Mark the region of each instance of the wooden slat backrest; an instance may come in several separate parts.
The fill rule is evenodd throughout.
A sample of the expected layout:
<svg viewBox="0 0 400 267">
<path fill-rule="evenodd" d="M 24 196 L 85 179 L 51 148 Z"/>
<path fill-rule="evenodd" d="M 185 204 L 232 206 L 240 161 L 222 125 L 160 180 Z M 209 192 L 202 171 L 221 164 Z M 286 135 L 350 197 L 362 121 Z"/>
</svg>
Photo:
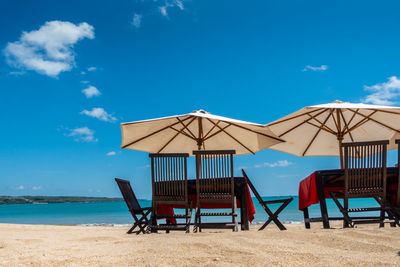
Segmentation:
<svg viewBox="0 0 400 267">
<path fill-rule="evenodd" d="M 390 141 L 385 140 L 381 141 L 361 142 L 347 143 L 343 143 L 342 146 L 344 148 L 345 178 L 345 197 L 352 195 L 352 196 L 375 195 L 373 194 L 384 196 L 386 193 L 386 173 L 387 151 L 387 146 Z"/>
<path fill-rule="evenodd" d="M 187 153 L 154 153 L 149 155 L 151 159 L 151 167 L 152 183 L 153 197 L 162 197 L 179 200 L 187 200 L 187 157 L 190 155 Z"/>
<path fill-rule="evenodd" d="M 127 205 L 129 210 L 134 213 L 139 210 L 141 209 L 141 207 L 133 191 L 129 181 L 121 179 L 115 178 L 115 180 L 117 183 L 123 197 Z"/>
<path fill-rule="evenodd" d="M 196 173 L 197 189 L 198 195 L 206 194 L 210 195 L 227 194 L 234 195 L 234 189 L 233 156 L 235 154 L 235 150 L 201 150 L 197 151 L 192 151 L 196 158 Z"/>
</svg>

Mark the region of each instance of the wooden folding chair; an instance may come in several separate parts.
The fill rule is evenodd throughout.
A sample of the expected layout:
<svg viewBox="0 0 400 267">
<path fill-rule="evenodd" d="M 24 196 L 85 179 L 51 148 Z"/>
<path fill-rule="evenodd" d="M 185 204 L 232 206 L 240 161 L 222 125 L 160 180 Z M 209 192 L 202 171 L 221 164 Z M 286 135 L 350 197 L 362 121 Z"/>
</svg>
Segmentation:
<svg viewBox="0 0 400 267">
<path fill-rule="evenodd" d="M 115 181 L 116 181 L 124 199 L 133 218 L 134 218 L 135 222 L 132 227 L 128 230 L 127 234 L 133 233 L 136 227 L 140 228 L 136 232 L 136 234 L 143 233 L 143 234 L 147 233 L 147 226 L 149 225 L 149 221 L 148 216 L 152 210 L 152 207 L 141 208 L 141 207 L 133 191 L 129 181 L 120 179 L 115 177 Z"/>
<path fill-rule="evenodd" d="M 237 208 L 236 199 L 234 192 L 233 157 L 235 151 L 233 150 L 204 150 L 200 151 L 192 151 L 196 158 L 196 179 L 197 203 L 195 217 L 195 225 L 194 230 L 195 232 L 200 231 L 201 233 L 202 228 L 220 228 L 231 229 L 236 232 L 238 228 Z M 230 212 L 202 212 L 202 204 L 226 204 Z M 230 222 L 208 223 L 201 223 L 202 216 L 228 216 L 232 218 Z"/>
<path fill-rule="evenodd" d="M 187 157 L 190 155 L 186 153 L 155 153 L 149 155 L 151 159 L 152 192 L 153 214 L 152 222 L 150 227 L 152 232 L 156 232 L 158 230 L 166 230 L 167 234 L 171 230 L 182 230 L 189 234 L 190 223 L 192 212 L 192 201 L 189 201 L 188 196 L 187 173 Z M 185 214 L 158 214 L 158 205 L 182 206 L 185 210 Z M 157 219 L 164 219 L 184 219 L 186 223 L 178 224 L 158 224 Z"/>
<path fill-rule="evenodd" d="M 344 219 L 344 223 L 343 227 L 353 227 L 357 224 L 366 223 L 379 223 L 380 227 L 384 227 L 385 213 L 388 210 L 386 205 L 387 169 L 386 171 L 387 153 L 387 146 L 390 142 L 385 140 L 383 141 L 344 143 L 342 145 L 344 152 L 345 184 L 344 191 L 340 192 L 331 192 L 329 193 L 343 215 Z M 378 203 L 380 207 L 356 208 L 349 208 L 349 198 L 374 198 Z M 380 211 L 380 216 L 375 218 L 367 217 L 354 219 L 350 217 L 349 213 L 360 212 L 369 212 L 371 211 Z M 342 206 L 338 199 L 339 197 L 343 197 L 343 201 L 344 205 Z"/>
<path fill-rule="evenodd" d="M 285 226 L 279 221 L 278 216 L 286 207 L 293 199 L 293 197 L 284 199 L 272 200 L 264 201 L 252 183 L 243 169 L 242 168 L 242 173 L 244 178 L 246 179 L 247 183 L 261 205 L 269 216 L 266 222 L 260 227 L 259 231 L 264 229 L 267 225 L 273 221 L 277 226 L 280 230 L 286 230 Z M 274 212 L 273 213 L 267 205 L 272 204 L 279 204 L 277 203 L 282 203 L 280 207 Z"/>
<path fill-rule="evenodd" d="M 393 226 L 400 226 L 400 166 L 400 139 L 398 139 L 394 141 L 398 146 L 398 151 L 397 156 L 398 154 L 397 167 L 397 186 L 393 188 L 388 188 L 388 192 L 387 201 L 388 211 L 387 211 L 389 218 L 393 219 L 395 221 L 390 225 Z M 392 203 L 393 199 L 390 199 L 390 195 L 394 197 L 394 203 Z"/>
</svg>

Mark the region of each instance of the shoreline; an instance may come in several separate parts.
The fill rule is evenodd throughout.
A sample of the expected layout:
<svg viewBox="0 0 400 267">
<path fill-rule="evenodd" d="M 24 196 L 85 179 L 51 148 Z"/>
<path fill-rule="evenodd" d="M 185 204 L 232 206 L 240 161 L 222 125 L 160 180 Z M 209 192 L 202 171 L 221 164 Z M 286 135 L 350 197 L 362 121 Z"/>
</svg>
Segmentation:
<svg viewBox="0 0 400 267">
<path fill-rule="evenodd" d="M 11 224 L 0 224 L 0 266 L 96 266 L 100 265 L 113 266 L 204 266 L 314 266 L 400 266 L 400 242 L 399 227 L 392 228 L 387 225 L 380 229 L 377 224 L 371 225 L 362 225 L 354 229 L 343 229 L 341 223 L 332 223 L 334 229 L 324 230 L 321 223 L 313 223 L 310 230 L 304 229 L 304 225 L 285 224 L 287 231 L 279 231 L 275 225 L 269 225 L 264 231 L 258 231 L 259 227 L 252 225 L 249 231 L 232 232 L 228 230 L 206 230 L 201 233 L 191 233 L 175 232 L 144 235 L 126 234 L 130 226 L 125 227 L 45 225 Z"/>
<path fill-rule="evenodd" d="M 46 226 L 73 226 L 94 227 L 129 227 L 133 224 L 131 223 L 96 223 L 66 224 L 61 223 L 57 224 L 35 223 L 19 223 L 15 222 L 11 223 L 7 222 L 0 222 L 0 225 L 22 225 L 39 226 L 37 225 Z M 287 221 L 281 220 L 281 222 L 285 225 L 303 225 L 305 221 Z M 264 224 L 266 222 L 264 221 L 256 221 L 258 222 L 253 222 L 249 224 L 251 228 L 252 227 L 256 227 Z M 270 225 L 274 225 L 273 221 Z M 195 225 L 191 222 L 191 226 Z"/>
</svg>

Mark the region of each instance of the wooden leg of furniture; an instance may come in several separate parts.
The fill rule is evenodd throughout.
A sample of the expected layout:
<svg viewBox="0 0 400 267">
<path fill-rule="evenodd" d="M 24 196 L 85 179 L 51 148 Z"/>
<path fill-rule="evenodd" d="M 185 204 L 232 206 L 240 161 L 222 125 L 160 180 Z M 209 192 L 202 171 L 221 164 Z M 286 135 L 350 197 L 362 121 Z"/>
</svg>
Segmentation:
<svg viewBox="0 0 400 267">
<path fill-rule="evenodd" d="M 150 210 L 148 210 L 145 214 L 144 212 L 138 213 L 142 216 L 139 218 L 135 215 L 137 214 L 132 214 L 132 215 L 135 220 L 135 222 L 133 226 L 129 229 L 127 233 L 129 234 L 133 233 L 135 228 L 137 227 L 140 229 L 136 231 L 136 233 L 137 235 L 141 233 L 146 234 L 147 232 L 146 227 L 148 226 L 149 222 L 147 218 L 148 214 L 152 211 Z"/>
<path fill-rule="evenodd" d="M 240 211 L 240 223 L 241 231 L 245 230 L 245 227 L 243 219 L 244 217 L 243 211 L 243 207 L 242 202 L 243 204 L 242 198 L 241 196 L 241 200 L 240 204 L 241 202 L 240 208 L 241 206 Z"/>
<path fill-rule="evenodd" d="M 390 223 L 390 226 L 393 227 L 400 226 L 399 217 L 394 210 L 390 204 L 387 208 L 386 212 L 387 212 L 389 219 L 393 221 L 393 222 Z"/>
<path fill-rule="evenodd" d="M 324 185 L 322 179 L 316 179 L 317 190 L 320 202 L 321 215 L 324 229 L 328 229 L 330 228 L 329 219 L 326 203 L 324 192 Z"/>
<path fill-rule="evenodd" d="M 343 207 L 338 200 L 336 196 L 336 193 L 332 192 L 330 192 L 331 197 L 334 201 L 337 206 L 342 214 L 343 214 L 343 227 L 346 228 L 350 227 L 354 227 L 353 221 L 351 219 L 348 214 L 347 208 L 345 207 L 348 207 L 348 202 L 347 204 L 345 200 L 344 204 L 345 206 Z"/>
<path fill-rule="evenodd" d="M 396 223 L 395 222 L 391 222 L 390 225 L 390 227 L 396 227 Z M 394 217 L 389 214 L 388 213 L 389 219 L 394 221 L 395 220 Z"/>
<path fill-rule="evenodd" d="M 156 210 L 157 209 L 153 206 L 152 214 L 151 214 L 151 233 L 156 233 L 158 232 L 156 228 L 154 227 L 152 227 L 153 226 L 157 226 Z"/>
<path fill-rule="evenodd" d="M 241 192 L 241 230 L 249 230 L 249 220 L 248 216 L 247 199 L 247 187 L 245 186 L 243 186 Z"/>
<path fill-rule="evenodd" d="M 198 232 L 198 207 L 196 207 L 195 212 L 195 216 L 194 223 L 193 232 L 196 233 Z"/>
<path fill-rule="evenodd" d="M 202 232 L 201 221 L 201 214 L 200 216 L 201 210 L 199 209 L 198 224 L 198 231 L 201 232 Z"/>
<path fill-rule="evenodd" d="M 304 208 L 303 211 L 304 219 L 305 227 L 306 229 L 310 229 L 310 221 L 308 208 Z"/>
<path fill-rule="evenodd" d="M 194 232 L 201 232 L 201 218 L 200 214 L 201 210 L 199 206 L 197 207 L 196 208 L 195 221 L 195 225 Z"/>
<path fill-rule="evenodd" d="M 399 223 L 400 215 L 396 208 L 390 201 L 390 199 L 386 199 L 386 200 L 385 204 L 382 203 L 382 199 L 377 198 L 379 197 L 374 197 L 375 199 L 378 203 L 384 209 L 387 214 L 390 221 L 390 226 L 393 227 L 400 226 L 400 221 Z"/>
<path fill-rule="evenodd" d="M 348 217 L 348 199 L 346 200 L 344 200 L 344 208 L 342 210 L 344 214 L 345 219 L 347 217 Z M 349 228 L 349 220 L 346 219 L 343 221 L 343 227 L 345 228 Z"/>
<path fill-rule="evenodd" d="M 233 231 L 236 232 L 238 231 L 238 219 L 237 206 L 236 197 L 234 197 L 233 205 L 232 210 L 232 222 L 234 225 Z"/>
<path fill-rule="evenodd" d="M 382 228 L 384 227 L 385 213 L 386 213 L 384 207 L 381 207 L 380 216 L 380 223 L 379 227 Z"/>
<path fill-rule="evenodd" d="M 268 220 L 260 227 L 259 231 L 264 229 L 270 222 L 274 221 L 274 222 L 280 230 L 286 230 L 286 227 L 279 221 L 278 216 L 286 207 L 293 199 L 294 198 L 290 198 L 288 199 L 275 200 L 267 201 L 263 202 L 262 205 L 264 209 L 267 213 L 269 216 Z M 270 204 L 276 204 L 278 203 L 282 203 L 280 207 L 273 213 L 269 208 L 267 205 Z"/>
<path fill-rule="evenodd" d="M 135 222 L 131 228 L 127 231 L 127 234 L 131 234 L 137 226 L 137 222 Z"/>
<path fill-rule="evenodd" d="M 190 203 L 189 211 L 187 206 L 186 208 L 186 226 L 185 233 L 189 233 L 190 231 L 190 225 L 192 213 L 193 206 L 193 202 L 191 200 Z"/>
</svg>

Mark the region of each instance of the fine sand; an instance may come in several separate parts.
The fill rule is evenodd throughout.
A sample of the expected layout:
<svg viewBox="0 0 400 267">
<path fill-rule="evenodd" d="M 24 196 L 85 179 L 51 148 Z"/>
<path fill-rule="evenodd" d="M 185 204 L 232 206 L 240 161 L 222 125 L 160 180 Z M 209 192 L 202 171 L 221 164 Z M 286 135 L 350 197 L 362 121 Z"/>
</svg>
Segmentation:
<svg viewBox="0 0 400 267">
<path fill-rule="evenodd" d="M 391 228 L 387 226 L 380 230 L 377 225 L 360 226 L 355 229 L 342 229 L 340 224 L 336 224 L 336 229 L 323 230 L 320 224 L 312 224 L 312 230 L 305 230 L 303 225 L 287 225 L 288 231 L 280 231 L 272 224 L 263 231 L 258 232 L 256 226 L 252 226 L 250 231 L 240 231 L 236 233 L 226 230 L 206 230 L 201 233 L 185 234 L 181 232 L 162 233 L 146 235 L 125 234 L 127 227 L 30 225 L 0 224 L 0 266 L 164 266 L 317 266 L 400 266 L 400 228 Z"/>
</svg>

